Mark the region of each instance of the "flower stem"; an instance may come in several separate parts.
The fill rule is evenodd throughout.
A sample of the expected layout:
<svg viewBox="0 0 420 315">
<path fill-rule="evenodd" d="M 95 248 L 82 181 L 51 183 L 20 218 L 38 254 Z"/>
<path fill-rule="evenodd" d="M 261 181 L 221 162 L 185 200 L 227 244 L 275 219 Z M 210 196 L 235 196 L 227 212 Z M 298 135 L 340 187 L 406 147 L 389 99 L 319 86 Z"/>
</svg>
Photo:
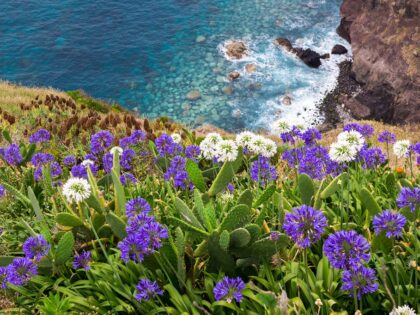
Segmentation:
<svg viewBox="0 0 420 315">
<path fill-rule="evenodd" d="M 303 263 L 305 267 L 306 271 L 305 274 L 305 278 L 308 290 L 309 296 L 309 302 L 311 306 L 312 311 L 312 315 L 316 313 L 314 306 L 314 302 L 311 294 L 311 290 L 309 280 L 309 273 L 310 271 L 308 263 L 307 255 L 307 251 L 305 248 L 303 251 Z"/>
</svg>

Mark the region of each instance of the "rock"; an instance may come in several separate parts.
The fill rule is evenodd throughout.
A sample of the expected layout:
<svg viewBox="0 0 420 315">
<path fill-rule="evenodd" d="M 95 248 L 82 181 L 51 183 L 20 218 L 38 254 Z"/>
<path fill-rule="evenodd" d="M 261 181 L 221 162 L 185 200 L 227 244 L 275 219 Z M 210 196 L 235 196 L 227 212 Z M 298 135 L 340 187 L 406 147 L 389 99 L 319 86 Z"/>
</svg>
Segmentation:
<svg viewBox="0 0 420 315">
<path fill-rule="evenodd" d="M 330 58 L 330 54 L 328 53 L 326 53 L 322 55 L 319 57 L 322 59 L 329 59 Z"/>
<path fill-rule="evenodd" d="M 287 51 L 291 51 L 293 48 L 292 44 L 291 43 L 288 39 L 284 38 L 278 38 L 274 40 L 274 44 L 280 46 L 284 47 Z"/>
<path fill-rule="evenodd" d="M 196 90 L 193 90 L 189 92 L 186 96 L 187 99 L 191 101 L 193 101 L 197 100 L 201 98 L 201 94 L 200 91 Z"/>
<path fill-rule="evenodd" d="M 230 86 L 224 86 L 226 87 L 222 87 L 224 88 L 222 89 L 225 94 L 227 95 L 231 95 L 233 92 L 233 88 Z"/>
<path fill-rule="evenodd" d="M 228 74 L 229 81 L 230 80 L 232 81 L 238 79 L 240 77 L 240 73 L 236 71 L 234 71 Z"/>
<path fill-rule="evenodd" d="M 342 45 L 338 44 L 336 44 L 332 49 L 331 53 L 334 54 L 346 54 L 348 52 L 347 48 Z"/>
<path fill-rule="evenodd" d="M 412 53 L 420 41 L 420 8 L 418 0 L 395 1 L 389 0 L 378 1 L 354 0 L 343 0 L 340 10 L 342 20 L 336 32 L 351 43 L 353 56 L 352 70 L 357 81 L 363 85 L 363 92 L 357 95 L 356 100 L 370 110 L 370 118 L 382 120 L 387 123 L 411 123 L 420 122 L 420 60 Z"/>
<path fill-rule="evenodd" d="M 190 103 L 185 103 L 182 105 L 182 109 L 185 111 L 189 111 L 191 108 L 192 107 Z"/>
<path fill-rule="evenodd" d="M 238 109 L 234 109 L 236 110 L 233 110 L 231 116 L 234 118 L 238 119 L 242 116 L 242 112 Z"/>
<path fill-rule="evenodd" d="M 245 67 L 245 69 L 247 73 L 251 73 L 255 72 L 257 68 L 256 65 L 252 64 L 246 64 Z"/>
<path fill-rule="evenodd" d="M 293 48 L 293 52 L 307 65 L 314 68 L 318 68 L 321 64 L 321 60 L 320 62 L 321 57 L 318 53 L 308 48 L 308 49 L 297 48 Z"/>
<path fill-rule="evenodd" d="M 282 104 L 287 105 L 291 105 L 291 97 L 289 96 L 284 96 L 282 99 Z"/>
<path fill-rule="evenodd" d="M 226 52 L 229 57 L 233 59 L 241 59 L 245 56 L 247 55 L 247 48 L 245 44 L 243 42 L 239 41 L 233 41 L 225 44 Z"/>
<path fill-rule="evenodd" d="M 206 37 L 205 37 L 201 35 L 199 36 L 197 36 L 196 41 L 198 43 L 202 43 L 206 41 Z"/>
</svg>

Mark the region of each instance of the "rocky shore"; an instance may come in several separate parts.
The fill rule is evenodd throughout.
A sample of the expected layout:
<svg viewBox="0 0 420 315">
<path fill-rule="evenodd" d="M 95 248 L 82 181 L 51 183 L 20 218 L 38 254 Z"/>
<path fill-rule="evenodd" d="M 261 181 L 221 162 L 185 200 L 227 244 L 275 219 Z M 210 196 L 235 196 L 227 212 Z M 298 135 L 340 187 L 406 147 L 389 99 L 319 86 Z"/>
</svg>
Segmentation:
<svg viewBox="0 0 420 315">
<path fill-rule="evenodd" d="M 326 118 L 326 126 L 334 126 L 339 120 L 343 113 L 350 112 L 352 117 L 359 119 L 373 119 L 395 124 L 415 122 L 420 122 L 420 48 L 418 44 L 420 40 L 420 2 L 416 0 L 397 1 L 385 0 L 380 1 L 368 0 L 344 0 L 340 11 L 342 19 L 337 31 L 339 35 L 351 43 L 353 54 L 353 64 L 345 63 L 341 64 L 337 87 L 326 96 L 320 107 Z"/>
</svg>

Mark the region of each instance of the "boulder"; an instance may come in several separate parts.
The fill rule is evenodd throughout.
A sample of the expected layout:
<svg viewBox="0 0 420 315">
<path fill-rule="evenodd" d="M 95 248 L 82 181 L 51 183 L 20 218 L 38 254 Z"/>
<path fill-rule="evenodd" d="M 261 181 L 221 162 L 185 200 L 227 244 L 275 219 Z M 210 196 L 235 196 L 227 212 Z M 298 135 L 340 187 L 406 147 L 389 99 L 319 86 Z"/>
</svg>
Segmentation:
<svg viewBox="0 0 420 315">
<path fill-rule="evenodd" d="M 326 53 L 322 55 L 319 57 L 322 59 L 329 59 L 330 58 L 330 54 L 328 53 Z"/>
<path fill-rule="evenodd" d="M 321 57 L 318 53 L 310 49 L 294 48 L 293 51 L 304 63 L 310 67 L 317 68 L 321 65 L 321 60 L 320 62 Z"/>
<path fill-rule="evenodd" d="M 201 35 L 199 36 L 197 36 L 196 41 L 198 43 L 202 43 L 206 41 L 206 37 L 205 37 Z"/>
<path fill-rule="evenodd" d="M 288 39 L 284 38 L 278 38 L 274 40 L 274 44 L 285 48 L 287 51 L 291 51 L 293 48 L 292 44 L 291 43 Z"/>
<path fill-rule="evenodd" d="M 287 105 L 291 105 L 291 97 L 289 96 L 284 96 L 282 99 L 282 104 Z"/>
<path fill-rule="evenodd" d="M 227 86 L 223 87 L 222 91 L 227 95 L 231 95 L 233 92 L 233 88 L 230 86 Z"/>
<path fill-rule="evenodd" d="M 255 72 L 257 68 L 256 65 L 252 64 L 246 64 L 245 67 L 245 69 L 247 73 L 251 73 Z"/>
<path fill-rule="evenodd" d="M 228 74 L 228 79 L 232 81 L 238 79 L 240 77 L 240 73 L 236 71 L 234 71 Z"/>
<path fill-rule="evenodd" d="M 334 54 L 338 54 L 338 55 L 342 54 L 346 54 L 348 52 L 347 48 L 342 45 L 338 44 L 336 44 L 332 49 L 331 53 Z"/>
<path fill-rule="evenodd" d="M 239 41 L 232 41 L 225 44 L 225 46 L 226 52 L 229 57 L 233 59 L 241 59 L 245 56 L 247 55 L 247 48 L 245 44 L 243 42 Z"/>
<path fill-rule="evenodd" d="M 193 90 L 188 93 L 187 92 L 186 98 L 191 101 L 193 101 L 197 100 L 201 98 L 201 94 L 200 91 L 196 90 Z"/>
</svg>

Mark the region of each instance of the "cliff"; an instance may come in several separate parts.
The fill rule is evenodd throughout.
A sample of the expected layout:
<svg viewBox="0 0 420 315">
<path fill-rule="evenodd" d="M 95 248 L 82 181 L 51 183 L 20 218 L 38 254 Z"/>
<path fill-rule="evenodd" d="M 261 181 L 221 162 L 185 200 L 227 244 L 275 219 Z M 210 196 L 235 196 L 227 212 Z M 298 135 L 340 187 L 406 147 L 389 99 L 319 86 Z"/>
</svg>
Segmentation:
<svg viewBox="0 0 420 315">
<path fill-rule="evenodd" d="M 420 0 L 343 0 L 341 11 L 342 20 L 337 30 L 338 34 L 350 42 L 353 50 L 353 56 L 352 75 L 357 82 L 361 83 L 363 87 L 359 93 L 341 100 L 357 119 L 371 118 L 393 123 L 414 122 L 420 122 Z"/>
</svg>

